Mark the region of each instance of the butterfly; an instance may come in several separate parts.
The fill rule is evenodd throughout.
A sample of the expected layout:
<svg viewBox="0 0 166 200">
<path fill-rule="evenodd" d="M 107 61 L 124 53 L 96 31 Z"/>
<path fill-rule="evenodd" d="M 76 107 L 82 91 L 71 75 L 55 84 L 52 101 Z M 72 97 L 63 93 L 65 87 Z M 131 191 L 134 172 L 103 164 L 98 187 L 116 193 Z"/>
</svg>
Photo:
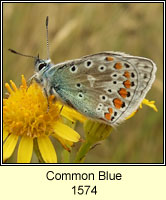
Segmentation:
<svg viewBox="0 0 166 200">
<path fill-rule="evenodd" d="M 151 60 L 147 58 L 129 55 L 124 53 L 119 52 L 107 51 L 85 56 L 77 59 L 71 60 L 56 64 L 52 63 L 49 57 L 48 38 L 48 16 L 46 19 L 47 40 L 48 58 L 46 59 L 40 59 L 39 57 L 27 56 L 35 58 L 35 73 L 31 78 L 41 85 L 47 97 L 52 94 L 61 99 L 61 101 L 75 109 L 84 115 L 94 120 L 97 120 L 112 126 L 117 125 L 122 122 L 133 112 L 137 109 L 151 87 L 155 79 L 156 67 L 155 63 Z M 13 50 L 9 49 L 11 52 L 26 56 L 28 55 L 21 54 Z"/>
</svg>

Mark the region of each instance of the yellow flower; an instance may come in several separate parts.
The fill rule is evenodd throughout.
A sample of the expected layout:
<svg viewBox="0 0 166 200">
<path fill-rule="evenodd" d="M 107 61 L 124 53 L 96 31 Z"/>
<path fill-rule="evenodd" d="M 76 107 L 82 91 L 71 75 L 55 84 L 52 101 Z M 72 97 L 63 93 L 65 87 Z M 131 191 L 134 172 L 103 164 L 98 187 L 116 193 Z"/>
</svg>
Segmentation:
<svg viewBox="0 0 166 200">
<path fill-rule="evenodd" d="M 62 105 L 60 102 L 54 100 L 54 96 L 50 96 L 48 100 L 43 93 L 39 85 L 35 81 L 28 88 L 24 76 L 22 76 L 22 85 L 18 89 L 12 80 L 10 81 L 11 87 L 6 82 L 5 86 L 10 94 L 9 98 L 3 100 L 3 161 L 5 162 L 12 154 L 20 137 L 19 147 L 18 145 L 17 162 L 20 163 L 30 163 L 34 146 L 34 141 L 37 140 L 37 145 L 40 153 L 44 162 L 53 163 L 57 163 L 57 157 L 56 152 L 50 138 L 51 135 L 58 140 L 63 146 L 63 147 L 69 151 L 74 142 L 78 142 L 80 138 L 79 134 L 71 128 L 63 123 L 61 115 L 73 121 L 78 119 L 83 122 L 86 118 L 72 109 Z"/>
<path fill-rule="evenodd" d="M 155 111 L 158 112 L 158 110 L 156 106 L 155 105 L 155 101 L 150 101 L 146 99 L 144 99 L 141 103 L 139 107 L 140 108 L 142 109 L 142 105 L 144 104 L 150 107 Z M 138 109 L 135 111 L 130 115 L 125 119 L 129 119 L 135 115 L 138 110 Z"/>
<path fill-rule="evenodd" d="M 140 105 L 141 110 L 142 108 L 142 104 L 144 104 L 150 107 L 155 111 L 158 112 L 158 110 L 156 106 L 155 105 L 155 101 L 150 101 L 146 99 L 144 99 Z"/>
</svg>

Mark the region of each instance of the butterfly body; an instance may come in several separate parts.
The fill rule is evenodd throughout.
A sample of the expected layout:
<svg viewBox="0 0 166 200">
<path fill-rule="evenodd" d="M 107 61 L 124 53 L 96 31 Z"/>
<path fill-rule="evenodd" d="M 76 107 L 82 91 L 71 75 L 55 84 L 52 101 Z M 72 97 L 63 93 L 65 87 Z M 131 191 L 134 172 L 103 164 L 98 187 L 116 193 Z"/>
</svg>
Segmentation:
<svg viewBox="0 0 166 200">
<path fill-rule="evenodd" d="M 37 58 L 35 63 L 36 71 L 34 78 L 43 87 L 46 92 L 47 96 L 53 94 L 57 96 L 68 105 L 74 108 L 83 114 L 95 120 L 101 121 L 110 125 L 116 125 L 125 120 L 125 118 L 137 109 L 149 90 L 155 78 L 156 66 L 150 59 L 130 55 L 118 52 L 102 52 L 96 54 L 85 56 L 79 59 L 72 60 L 57 64 L 51 63 L 51 60 L 42 60 Z"/>
</svg>

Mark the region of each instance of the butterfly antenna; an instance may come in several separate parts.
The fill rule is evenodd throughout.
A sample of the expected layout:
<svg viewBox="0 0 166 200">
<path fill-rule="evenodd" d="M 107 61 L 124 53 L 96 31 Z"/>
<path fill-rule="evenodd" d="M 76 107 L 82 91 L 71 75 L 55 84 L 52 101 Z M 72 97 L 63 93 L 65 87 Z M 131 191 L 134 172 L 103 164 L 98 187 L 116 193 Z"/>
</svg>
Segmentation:
<svg viewBox="0 0 166 200">
<path fill-rule="evenodd" d="M 49 47 L 48 36 L 48 19 L 49 19 L 47 15 L 46 20 L 46 35 L 47 49 L 47 59 L 50 59 L 49 51 Z"/>
<path fill-rule="evenodd" d="M 8 50 L 13 53 L 19 55 L 26 57 L 37 58 L 34 56 L 28 55 L 20 53 L 14 50 L 9 48 Z"/>
</svg>

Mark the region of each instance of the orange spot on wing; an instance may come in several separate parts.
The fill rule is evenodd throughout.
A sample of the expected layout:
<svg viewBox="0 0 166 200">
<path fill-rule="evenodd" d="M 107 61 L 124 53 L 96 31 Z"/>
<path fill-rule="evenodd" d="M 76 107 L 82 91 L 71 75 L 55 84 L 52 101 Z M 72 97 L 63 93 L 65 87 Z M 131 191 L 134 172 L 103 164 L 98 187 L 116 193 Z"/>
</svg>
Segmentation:
<svg viewBox="0 0 166 200">
<path fill-rule="evenodd" d="M 105 113 L 105 115 L 104 115 L 107 120 L 110 120 L 111 118 L 112 112 L 113 114 L 113 109 L 112 108 L 108 108 L 108 112 L 110 113 Z"/>
<path fill-rule="evenodd" d="M 111 113 L 113 113 L 113 109 L 112 108 L 108 108 L 109 113 L 113 114 Z"/>
<path fill-rule="evenodd" d="M 117 109 L 120 109 L 122 107 L 123 103 L 120 99 L 116 98 L 113 100 L 113 102 L 114 104 Z"/>
<path fill-rule="evenodd" d="M 126 78 L 130 78 L 130 74 L 127 70 L 124 74 L 124 75 Z"/>
<path fill-rule="evenodd" d="M 131 84 L 132 83 L 128 80 L 124 81 L 123 83 L 126 88 L 130 88 Z"/>
<path fill-rule="evenodd" d="M 112 119 L 111 118 L 111 113 L 105 113 L 105 118 L 108 120 Z"/>
<path fill-rule="evenodd" d="M 122 67 L 123 67 L 121 63 L 116 63 L 114 66 L 114 68 L 120 70 L 118 69 L 122 69 Z"/>
<path fill-rule="evenodd" d="M 117 92 L 119 93 L 121 97 L 126 98 L 128 93 L 126 89 L 122 88 L 119 88 L 121 89 Z"/>
<path fill-rule="evenodd" d="M 112 57 L 106 57 L 106 60 L 109 61 L 113 61 L 115 59 Z"/>
</svg>

